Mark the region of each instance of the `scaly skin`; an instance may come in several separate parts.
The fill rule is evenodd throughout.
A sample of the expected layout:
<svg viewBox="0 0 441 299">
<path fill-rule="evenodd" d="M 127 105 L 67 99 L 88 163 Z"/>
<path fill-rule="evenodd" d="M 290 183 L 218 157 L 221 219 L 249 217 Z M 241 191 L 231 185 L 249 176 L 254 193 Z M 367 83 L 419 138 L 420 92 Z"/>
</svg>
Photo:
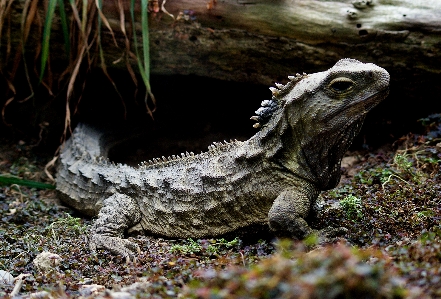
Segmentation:
<svg viewBox="0 0 441 299">
<path fill-rule="evenodd" d="M 214 143 L 207 152 L 197 155 L 186 153 L 179 157 L 156 159 L 136 168 L 111 163 L 106 159 L 104 135 L 99 131 L 80 123 L 63 150 L 57 178 L 57 187 L 63 202 L 88 215 L 98 215 L 91 232 L 91 249 L 104 248 L 128 258 L 133 256 L 137 246 L 124 239 L 124 231 L 139 223 L 146 232 L 173 238 L 201 237 L 221 235 L 250 225 L 267 223 L 276 234 L 301 239 L 314 232 L 305 221 L 321 191 L 333 188 L 339 183 L 341 159 L 359 130 L 367 112 L 387 96 L 390 75 L 383 69 L 373 64 L 365 64 L 352 59 L 343 59 L 328 71 L 307 75 L 295 75 L 285 87 L 279 84 L 273 89 L 273 100 L 263 102 L 253 119 L 259 122 L 253 126 L 261 128 L 254 136 L 245 142 Z M 334 235 L 342 230 L 329 228 L 316 232 L 324 238 Z"/>
</svg>

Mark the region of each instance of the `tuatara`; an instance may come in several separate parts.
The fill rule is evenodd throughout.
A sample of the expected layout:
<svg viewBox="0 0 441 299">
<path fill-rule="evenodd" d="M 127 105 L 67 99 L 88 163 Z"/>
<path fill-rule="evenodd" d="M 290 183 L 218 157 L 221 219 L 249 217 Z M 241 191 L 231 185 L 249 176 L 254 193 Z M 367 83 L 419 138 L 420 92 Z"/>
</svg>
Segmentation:
<svg viewBox="0 0 441 299">
<path fill-rule="evenodd" d="M 177 156 L 163 157 L 143 163 L 137 168 L 110 162 L 106 157 L 105 142 L 100 131 L 90 126 L 82 124 L 78 125 L 62 151 L 57 178 L 57 188 L 64 202 L 85 214 L 98 216 L 91 229 L 90 245 L 93 250 L 98 247 L 107 249 L 126 258 L 133 257 L 137 246 L 122 237 L 127 229 L 140 224 L 145 232 L 175 238 L 199 237 L 220 235 L 255 224 L 268 224 L 275 233 L 300 239 L 314 233 L 325 236 L 335 233 L 333 229 L 313 230 L 305 220 L 311 211 L 320 192 L 336 187 L 340 179 L 340 161 L 363 124 L 366 113 L 388 95 L 389 75 L 387 71 L 373 64 L 360 62 L 353 59 L 342 59 L 327 71 L 311 74 L 299 74 L 288 77 L 290 81 L 286 85 L 278 84 L 271 88 L 273 99 L 263 101 L 253 118 L 259 131 L 247 141 L 216 142 L 209 146 L 208 151 L 199 154 L 185 153 Z"/>
</svg>

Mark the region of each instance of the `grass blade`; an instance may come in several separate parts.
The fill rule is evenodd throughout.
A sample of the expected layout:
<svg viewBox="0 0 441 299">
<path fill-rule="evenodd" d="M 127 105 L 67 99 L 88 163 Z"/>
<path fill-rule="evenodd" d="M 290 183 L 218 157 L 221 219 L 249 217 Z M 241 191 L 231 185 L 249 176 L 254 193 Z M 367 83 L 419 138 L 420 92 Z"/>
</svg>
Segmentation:
<svg viewBox="0 0 441 299">
<path fill-rule="evenodd" d="M 49 55 L 49 46 L 50 36 L 53 18 L 55 10 L 57 4 L 57 0 L 49 0 L 46 14 L 43 32 L 42 50 L 41 57 L 40 79 L 40 83 L 42 81 L 44 74 Z"/>
<path fill-rule="evenodd" d="M 132 22 L 132 26 L 134 42 L 135 52 L 137 59 L 139 71 L 143 80 L 147 92 L 145 100 L 147 111 L 151 117 L 153 117 L 152 113 L 154 112 L 156 103 L 155 99 L 151 90 L 149 79 L 150 69 L 149 41 L 148 28 L 148 0 L 141 0 L 141 21 L 142 27 L 143 49 L 143 58 L 141 59 L 138 49 L 138 45 L 136 33 L 135 19 L 134 15 L 135 7 L 135 0 L 131 0 L 130 11 Z M 147 102 L 149 96 L 150 96 L 154 106 L 152 110 L 150 108 Z"/>
<path fill-rule="evenodd" d="M 3 30 L 3 26 L 5 22 L 6 11 L 5 13 L 6 0 L 0 0 L 0 45 L 1 47 L 2 35 Z"/>
<path fill-rule="evenodd" d="M 129 56 L 130 58 L 133 54 L 130 48 L 130 41 L 127 35 L 126 29 L 125 26 L 125 13 L 124 4 L 122 0 L 118 0 L 117 2 L 118 4 L 118 8 L 120 16 L 120 28 L 122 33 L 123 33 L 125 41 L 125 60 L 127 69 L 137 90 L 138 86 L 138 81 L 136 77 L 135 73 L 129 61 Z M 136 90 L 135 93 L 136 95 Z"/>
<path fill-rule="evenodd" d="M 144 75 L 143 77 L 144 71 L 143 65 L 142 63 L 139 55 L 138 48 L 138 44 L 136 32 L 135 19 L 134 13 L 135 9 L 134 8 L 135 4 L 135 0 L 131 0 L 130 11 L 132 22 L 133 37 L 134 41 L 135 54 L 137 58 L 137 62 L 139 70 L 144 81 Z"/>
<path fill-rule="evenodd" d="M 70 53 L 70 41 L 69 30 L 68 21 L 65 10 L 64 1 L 65 0 L 58 0 L 59 12 L 63 35 L 65 48 L 66 53 L 69 57 Z"/>
<path fill-rule="evenodd" d="M 144 70 L 147 81 L 148 82 L 149 82 L 150 76 L 149 72 L 150 68 L 149 41 L 148 22 L 148 13 L 147 9 L 148 5 L 148 0 L 141 0 L 142 3 L 141 8 L 141 17 L 142 31 L 141 29 L 142 34 L 143 50 L 143 54 Z"/>
<path fill-rule="evenodd" d="M 32 188 L 43 189 L 55 189 L 55 186 L 51 184 L 43 183 L 35 181 L 21 179 L 21 178 L 10 175 L 0 175 L 0 184 L 12 185 L 13 184 L 30 187 Z"/>
<path fill-rule="evenodd" d="M 73 16 L 79 28 L 81 29 L 81 20 L 80 18 L 78 9 L 76 4 L 74 0 L 70 0 L 70 3 L 72 11 Z"/>
<path fill-rule="evenodd" d="M 84 32 L 86 31 L 86 28 L 88 16 L 88 8 L 87 10 L 88 4 L 88 0 L 83 0 L 82 11 L 82 18 L 81 31 Z"/>
<path fill-rule="evenodd" d="M 21 59 L 23 62 L 23 68 L 30 92 L 30 95 L 24 99 L 20 101 L 20 103 L 26 101 L 34 96 L 34 92 L 29 73 L 29 70 L 25 53 L 25 45 L 27 41 L 31 28 L 37 13 L 37 9 L 38 1 L 27 0 L 25 3 L 22 15 L 21 24 L 22 39 L 15 57 L 13 68 L 11 72 L 11 81 L 13 81 L 20 64 Z"/>
<path fill-rule="evenodd" d="M 98 17 L 98 25 L 99 35 L 101 32 L 101 23 L 105 23 L 104 24 L 107 28 L 111 34 L 114 42 L 117 47 L 118 47 L 118 43 L 117 42 L 113 31 L 111 27 L 109 22 L 105 16 L 102 11 L 102 0 L 96 0 L 96 5 L 98 9 L 99 16 Z"/>
<path fill-rule="evenodd" d="M 104 74 L 108 79 L 114 88 L 115 91 L 121 100 L 124 112 L 124 119 L 126 119 L 127 111 L 126 106 L 124 102 L 124 100 L 117 87 L 115 83 L 108 73 L 106 63 L 105 65 L 104 53 L 101 41 L 101 21 L 103 22 L 110 31 L 111 33 L 116 46 L 118 46 L 112 30 L 110 26 L 110 25 L 105 17 L 102 12 L 102 0 L 96 0 L 96 4 L 98 9 L 98 39 L 97 43 L 98 43 L 100 59 L 101 68 Z"/>
</svg>

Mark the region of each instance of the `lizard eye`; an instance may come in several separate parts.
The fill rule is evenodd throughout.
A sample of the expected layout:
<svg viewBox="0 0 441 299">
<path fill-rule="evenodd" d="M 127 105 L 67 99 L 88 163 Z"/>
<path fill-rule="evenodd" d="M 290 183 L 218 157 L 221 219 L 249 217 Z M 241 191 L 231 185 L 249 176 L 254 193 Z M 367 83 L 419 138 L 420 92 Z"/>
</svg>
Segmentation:
<svg viewBox="0 0 441 299">
<path fill-rule="evenodd" d="M 353 87 L 354 83 L 351 79 L 345 77 L 342 77 L 332 80 L 329 86 L 333 91 L 341 93 L 349 90 Z"/>
</svg>

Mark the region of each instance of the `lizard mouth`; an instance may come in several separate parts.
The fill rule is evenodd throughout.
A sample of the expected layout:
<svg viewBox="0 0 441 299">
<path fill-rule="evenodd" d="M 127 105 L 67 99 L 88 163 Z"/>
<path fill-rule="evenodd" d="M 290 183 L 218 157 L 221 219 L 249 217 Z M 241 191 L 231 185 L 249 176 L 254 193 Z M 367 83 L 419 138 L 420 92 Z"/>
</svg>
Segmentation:
<svg viewBox="0 0 441 299">
<path fill-rule="evenodd" d="M 355 120 L 365 115 L 385 98 L 386 98 L 389 92 L 389 88 L 388 86 L 367 98 L 360 100 L 354 101 L 345 106 L 343 109 L 336 111 L 327 117 L 330 119 L 335 119 L 336 117 L 340 117 L 345 114 L 351 116 L 347 119 L 351 119 Z"/>
<path fill-rule="evenodd" d="M 359 113 L 363 113 L 364 114 L 368 112 L 374 107 L 378 104 L 384 99 L 386 98 L 389 92 L 389 88 L 388 86 L 371 96 L 367 98 L 360 101 L 356 101 L 350 104 L 351 105 L 347 108 L 351 110 L 354 109 L 359 111 Z M 360 112 L 362 106 L 364 109 Z"/>
</svg>

